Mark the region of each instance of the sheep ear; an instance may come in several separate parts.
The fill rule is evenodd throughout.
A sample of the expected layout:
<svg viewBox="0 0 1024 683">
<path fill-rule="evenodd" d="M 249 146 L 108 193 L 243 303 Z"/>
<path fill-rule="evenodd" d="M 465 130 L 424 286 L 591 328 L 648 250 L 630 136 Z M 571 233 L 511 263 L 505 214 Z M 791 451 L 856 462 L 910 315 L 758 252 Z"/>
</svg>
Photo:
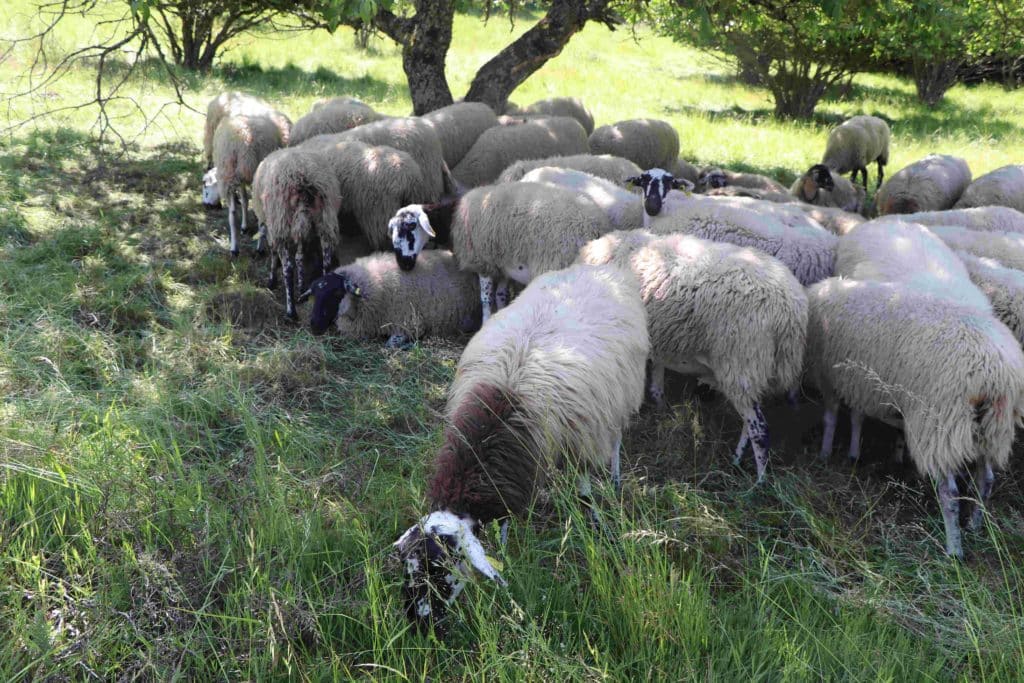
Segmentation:
<svg viewBox="0 0 1024 683">
<path fill-rule="evenodd" d="M 487 578 L 504 587 L 508 585 L 498 570 L 487 556 L 482 545 L 475 535 L 468 533 L 458 535 L 458 548 L 470 565 Z"/>
<path fill-rule="evenodd" d="M 312 295 L 312 289 L 310 288 L 299 294 L 299 295 L 296 301 L 297 303 L 302 304 L 306 302 Z"/>
<path fill-rule="evenodd" d="M 436 238 L 436 234 L 430 223 L 429 219 L 425 211 L 420 211 L 418 217 L 418 222 L 421 229 L 432 238 Z"/>
<path fill-rule="evenodd" d="M 357 284 L 346 278 L 344 281 L 344 288 L 347 293 L 353 296 L 357 297 L 361 297 L 361 288 Z"/>
<path fill-rule="evenodd" d="M 626 178 L 624 182 L 635 186 L 639 186 L 643 183 L 640 176 L 631 176 Z"/>
<path fill-rule="evenodd" d="M 673 189 L 682 190 L 685 192 L 690 192 L 694 189 L 695 185 L 690 181 L 684 178 L 673 178 L 672 185 Z"/>
</svg>

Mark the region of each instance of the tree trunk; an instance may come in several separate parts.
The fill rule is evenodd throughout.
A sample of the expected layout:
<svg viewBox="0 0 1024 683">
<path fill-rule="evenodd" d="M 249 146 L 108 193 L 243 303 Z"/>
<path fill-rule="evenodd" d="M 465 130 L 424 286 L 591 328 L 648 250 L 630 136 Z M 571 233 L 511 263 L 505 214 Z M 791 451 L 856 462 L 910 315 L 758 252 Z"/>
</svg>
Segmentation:
<svg viewBox="0 0 1024 683">
<path fill-rule="evenodd" d="M 445 72 L 446 56 L 452 40 L 452 27 L 454 15 L 454 0 L 417 0 L 412 32 L 403 46 L 403 68 L 407 78 L 415 115 L 419 116 L 453 103 L 453 99 Z"/>
<path fill-rule="evenodd" d="M 466 95 L 465 100 L 486 103 L 499 113 L 503 111 L 510 95 L 516 88 L 550 59 L 558 55 L 574 34 L 581 30 L 588 20 L 597 20 L 613 28 L 622 21 L 608 6 L 611 0 L 553 0 L 547 13 L 538 23 L 481 67 L 476 74 Z"/>
<path fill-rule="evenodd" d="M 961 60 L 951 60 L 938 62 L 914 62 L 913 67 L 913 75 L 919 100 L 930 108 L 935 108 L 942 100 L 946 91 L 958 82 Z"/>
<path fill-rule="evenodd" d="M 824 94 L 827 88 L 827 83 L 815 80 L 794 77 L 787 79 L 782 79 L 769 83 L 775 102 L 775 117 L 785 119 L 810 119 L 813 115 L 817 104 Z"/>
</svg>

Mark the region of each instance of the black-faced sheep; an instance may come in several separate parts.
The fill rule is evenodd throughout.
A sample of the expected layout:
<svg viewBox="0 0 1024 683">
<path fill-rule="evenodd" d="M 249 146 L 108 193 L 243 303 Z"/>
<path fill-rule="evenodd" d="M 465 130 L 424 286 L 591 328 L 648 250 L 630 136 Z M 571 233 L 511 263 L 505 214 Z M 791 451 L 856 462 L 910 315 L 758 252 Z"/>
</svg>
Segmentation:
<svg viewBox="0 0 1024 683">
<path fill-rule="evenodd" d="M 861 213 L 865 210 L 866 194 L 865 189 L 855 184 L 841 175 L 835 174 L 825 164 L 815 164 L 808 171 L 794 182 L 789 191 L 792 195 L 801 201 L 812 205 L 830 208 L 834 208 L 853 213 Z"/>
<path fill-rule="evenodd" d="M 867 189 L 867 165 L 877 161 L 878 178 L 876 187 L 880 186 L 884 177 L 884 166 L 888 163 L 890 138 L 891 134 L 888 124 L 880 118 L 873 116 L 861 115 L 852 117 L 832 130 L 828 137 L 822 163 L 840 175 L 851 171 L 851 178 L 855 183 L 858 170 L 863 176 L 863 188 Z"/>
</svg>

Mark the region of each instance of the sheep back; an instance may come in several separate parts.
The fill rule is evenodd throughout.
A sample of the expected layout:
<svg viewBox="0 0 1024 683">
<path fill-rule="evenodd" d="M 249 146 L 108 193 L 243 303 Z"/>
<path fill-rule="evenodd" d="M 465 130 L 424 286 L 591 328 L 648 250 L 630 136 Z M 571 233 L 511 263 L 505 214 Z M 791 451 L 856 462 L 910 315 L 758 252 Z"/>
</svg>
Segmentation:
<svg viewBox="0 0 1024 683">
<path fill-rule="evenodd" d="M 529 116 L 564 116 L 576 119 L 584 129 L 588 136 L 594 129 L 594 117 L 579 97 L 554 97 L 536 101 L 531 104 L 521 108 L 517 107 L 515 111 L 508 111 L 507 107 L 505 113 Z"/>
<path fill-rule="evenodd" d="M 952 249 L 965 251 L 980 257 L 996 259 L 1005 266 L 1019 270 L 1024 270 L 1024 235 L 1019 234 L 994 231 L 978 231 L 958 226 L 933 226 L 929 229 Z"/>
<path fill-rule="evenodd" d="M 987 297 L 997 318 L 1006 325 L 1019 343 L 1024 344 L 1024 272 L 1004 266 L 995 259 L 981 258 L 964 251 L 957 251 L 957 255 L 963 263 L 972 281 Z"/>
<path fill-rule="evenodd" d="M 624 230 L 640 228 L 643 224 L 643 207 L 637 195 L 614 182 L 572 169 L 549 167 L 541 167 L 528 172 L 520 181 L 525 182 L 536 182 L 545 183 L 570 189 L 587 197 L 597 205 L 606 215 L 613 230 Z"/>
<path fill-rule="evenodd" d="M 966 208 L 995 205 L 1007 207 L 1020 211 L 1024 211 L 1024 164 L 1004 166 L 977 178 L 965 189 L 961 197 L 955 204 L 955 208 Z"/>
<path fill-rule="evenodd" d="M 348 97 L 340 97 L 316 103 L 311 111 L 296 121 L 293 127 L 290 144 L 296 145 L 318 135 L 340 133 L 355 127 L 382 119 L 384 115 L 377 112 L 368 105 L 356 99 Z"/>
<path fill-rule="evenodd" d="M 578 155 L 547 157 L 539 159 L 520 160 L 507 167 L 498 178 L 497 183 L 519 181 L 528 173 L 538 168 L 551 167 L 571 169 L 609 180 L 621 185 L 626 178 L 640 175 L 642 169 L 634 163 L 625 158 L 611 155 L 576 154 Z"/>
<path fill-rule="evenodd" d="M 239 115 L 222 119 L 214 135 L 213 159 L 217 172 L 218 189 L 221 197 L 229 197 L 230 188 L 243 184 L 251 184 L 257 168 L 262 160 L 269 154 L 287 144 L 287 138 L 283 139 L 278 124 L 268 115 Z"/>
<path fill-rule="evenodd" d="M 839 236 L 844 235 L 858 225 L 866 220 L 862 215 L 835 208 L 816 206 L 800 202 L 792 205 L 803 212 L 827 230 Z"/>
<path fill-rule="evenodd" d="M 878 190 L 875 200 L 879 215 L 898 213 L 903 214 L 927 211 L 939 211 L 951 208 L 971 182 L 971 172 L 965 160 L 955 156 L 932 154 L 905 167 L 890 177 Z"/>
<path fill-rule="evenodd" d="M 288 144 L 291 123 L 287 116 L 276 110 L 267 102 L 259 98 L 237 91 L 228 91 L 220 94 L 208 103 L 204 131 L 204 158 L 209 167 L 213 162 L 213 141 L 215 132 L 222 119 L 236 115 L 265 115 L 270 117 L 278 127 L 283 140 Z"/>
<path fill-rule="evenodd" d="M 660 168 L 667 169 L 674 168 L 678 160 L 680 146 L 678 134 L 670 124 L 662 120 L 646 118 L 626 120 L 596 128 L 589 138 L 590 151 L 594 154 L 612 154 L 630 159 L 642 169 Z"/>
<path fill-rule="evenodd" d="M 884 165 L 888 163 L 890 135 L 890 129 L 884 120 L 874 116 L 861 115 L 852 117 L 832 130 L 828 137 L 822 163 L 828 166 L 837 173 L 841 174 L 866 167 L 868 163 L 878 160 Z"/>
<path fill-rule="evenodd" d="M 899 217 L 904 220 L 923 224 L 927 226 L 950 225 L 957 225 L 966 227 L 973 230 L 1007 232 L 1024 234 L 1024 213 L 1007 207 L 997 206 L 985 206 L 972 208 L 904 214 Z"/>
<path fill-rule="evenodd" d="M 476 102 L 458 102 L 425 114 L 421 118 L 430 123 L 438 134 L 445 160 L 450 169 L 454 169 L 483 132 L 488 129 L 499 125 L 498 118 L 494 111 L 487 104 Z"/>
</svg>

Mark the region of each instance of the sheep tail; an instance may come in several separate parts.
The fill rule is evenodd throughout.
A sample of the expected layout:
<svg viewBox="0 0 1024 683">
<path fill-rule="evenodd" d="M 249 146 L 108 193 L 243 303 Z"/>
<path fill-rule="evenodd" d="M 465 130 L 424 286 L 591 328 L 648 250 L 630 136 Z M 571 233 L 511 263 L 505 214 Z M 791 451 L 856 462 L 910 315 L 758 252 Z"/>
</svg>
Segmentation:
<svg viewBox="0 0 1024 683">
<path fill-rule="evenodd" d="M 1012 444 L 1015 424 L 1020 421 L 1020 406 L 1015 404 L 1005 395 L 985 397 L 974 406 L 976 427 L 975 434 L 975 443 L 980 460 L 996 468 L 1000 468 L 1006 465 Z"/>
</svg>

